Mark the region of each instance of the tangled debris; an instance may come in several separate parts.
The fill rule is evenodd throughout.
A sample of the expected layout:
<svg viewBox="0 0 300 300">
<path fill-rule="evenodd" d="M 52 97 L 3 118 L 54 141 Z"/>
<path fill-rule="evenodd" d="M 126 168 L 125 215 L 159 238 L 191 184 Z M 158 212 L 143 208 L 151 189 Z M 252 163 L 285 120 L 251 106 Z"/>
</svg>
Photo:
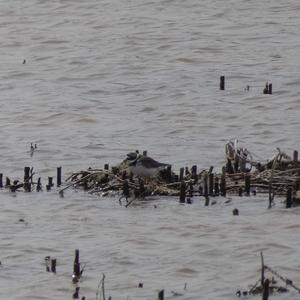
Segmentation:
<svg viewBox="0 0 300 300">
<path fill-rule="evenodd" d="M 197 171 L 197 166 L 181 168 L 178 175 L 172 171 L 170 166 L 159 171 L 157 176 L 149 177 L 143 177 L 132 174 L 128 160 L 125 160 L 118 165 L 109 169 L 107 164 L 104 169 L 90 169 L 74 173 L 66 181 L 71 183 L 61 190 L 61 193 L 70 187 L 81 188 L 90 193 L 102 196 L 112 195 L 116 195 L 120 197 L 120 201 L 131 198 L 143 198 L 150 195 L 169 196 L 180 196 L 180 202 L 188 201 L 192 196 L 203 196 L 207 198 L 210 196 L 225 196 L 226 194 L 243 195 L 247 195 L 259 193 L 268 193 L 271 207 L 275 195 L 285 195 L 290 194 L 296 204 L 300 195 L 300 164 L 297 151 L 294 152 L 294 157 L 292 158 L 277 148 L 277 154 L 271 159 L 264 163 L 258 160 L 254 160 L 250 151 L 245 148 L 239 147 L 237 141 L 230 141 L 225 145 L 226 164 L 222 169 L 222 173 L 213 173 L 214 168 Z M 144 152 L 144 156 L 148 155 Z"/>
<path fill-rule="evenodd" d="M 261 275 L 255 284 L 251 286 L 250 290 L 243 291 L 239 290 L 235 293 L 238 297 L 252 295 L 263 295 L 263 300 L 268 300 L 269 295 L 278 293 L 280 294 L 289 292 L 289 288 L 295 289 L 300 294 L 300 289 L 294 284 L 292 280 L 281 275 L 270 267 L 266 265 L 265 266 L 263 254 L 261 251 Z M 285 286 L 278 285 L 278 280 L 280 280 Z M 269 277 L 272 276 L 271 278 L 267 278 L 266 273 L 269 272 Z"/>
</svg>

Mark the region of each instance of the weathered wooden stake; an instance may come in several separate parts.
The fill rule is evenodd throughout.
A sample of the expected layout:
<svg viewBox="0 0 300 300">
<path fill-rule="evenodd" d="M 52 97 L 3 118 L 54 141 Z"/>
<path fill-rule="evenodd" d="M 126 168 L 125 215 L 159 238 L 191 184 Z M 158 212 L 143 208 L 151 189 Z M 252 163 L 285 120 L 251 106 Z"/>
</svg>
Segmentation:
<svg viewBox="0 0 300 300">
<path fill-rule="evenodd" d="M 215 174 L 211 173 L 209 175 L 209 195 L 212 196 L 214 195 L 214 175 Z"/>
<path fill-rule="evenodd" d="M 300 189 L 300 178 L 298 177 L 295 182 L 295 191 L 299 191 Z"/>
<path fill-rule="evenodd" d="M 203 179 L 203 183 L 204 189 L 203 187 L 204 191 L 204 197 L 207 198 L 208 196 L 208 175 L 209 174 L 205 173 Z"/>
<path fill-rule="evenodd" d="M 272 94 L 272 84 L 271 82 L 268 86 L 268 94 Z"/>
<path fill-rule="evenodd" d="M 265 279 L 264 273 L 265 269 L 264 261 L 263 252 L 259 253 L 261 254 L 261 285 L 263 288 Z"/>
<path fill-rule="evenodd" d="M 0 188 L 3 188 L 3 175 L 4 174 L 0 173 Z"/>
<path fill-rule="evenodd" d="M 9 178 L 7 176 L 6 179 L 5 187 L 9 187 L 11 184 L 11 182 Z"/>
<path fill-rule="evenodd" d="M 239 211 L 236 207 L 235 210 L 234 208 L 232 212 L 234 216 L 238 216 L 239 215 Z"/>
<path fill-rule="evenodd" d="M 42 190 L 41 182 L 41 178 L 39 176 L 37 183 L 36 191 L 38 192 Z"/>
<path fill-rule="evenodd" d="M 221 76 L 220 79 L 220 90 L 225 90 L 225 76 Z"/>
<path fill-rule="evenodd" d="M 108 176 L 109 178 L 108 174 L 105 174 L 104 176 L 103 183 L 105 183 L 109 181 Z M 109 164 L 105 164 L 104 166 L 104 170 L 108 171 L 109 169 Z"/>
<path fill-rule="evenodd" d="M 79 297 L 79 293 L 80 287 L 76 287 L 75 290 L 74 294 L 73 295 L 73 299 L 78 299 Z"/>
<path fill-rule="evenodd" d="M 195 165 L 193 165 L 191 169 L 191 177 L 194 181 L 194 183 L 197 183 L 198 181 L 197 170 L 197 166 Z"/>
<path fill-rule="evenodd" d="M 180 168 L 179 182 L 180 180 L 181 182 L 184 178 L 184 168 Z"/>
<path fill-rule="evenodd" d="M 298 162 L 298 151 L 295 150 L 293 153 L 293 160 L 294 162 Z"/>
<path fill-rule="evenodd" d="M 268 300 L 269 296 L 269 279 L 267 279 L 264 281 L 263 290 L 263 295 L 262 300 Z"/>
<path fill-rule="evenodd" d="M 288 188 L 287 192 L 286 201 L 286 208 L 291 208 L 292 204 L 292 188 Z"/>
<path fill-rule="evenodd" d="M 75 256 L 73 268 L 73 282 L 77 282 L 79 279 L 81 274 L 80 273 L 80 268 L 79 255 L 79 251 L 77 248 L 75 251 Z"/>
<path fill-rule="evenodd" d="M 164 290 L 160 290 L 162 291 L 159 291 L 158 296 L 158 300 L 164 300 Z"/>
<path fill-rule="evenodd" d="M 51 259 L 51 272 L 56 273 L 56 259 Z"/>
<path fill-rule="evenodd" d="M 61 176 L 62 172 L 60 171 L 62 171 L 62 167 L 57 167 L 57 186 L 59 187 L 61 184 Z"/>
<path fill-rule="evenodd" d="M 263 91 L 263 94 L 269 94 L 269 87 L 268 82 L 267 82 L 265 87 Z"/>
<path fill-rule="evenodd" d="M 54 186 L 53 181 L 53 177 L 48 177 L 48 184 L 50 187 Z"/>
<path fill-rule="evenodd" d="M 188 167 L 185 167 L 185 176 L 191 175 L 190 174 L 190 172 Z"/>
<path fill-rule="evenodd" d="M 225 197 L 226 195 L 226 178 L 224 174 L 221 176 L 221 181 L 220 188 L 221 196 Z"/>
<path fill-rule="evenodd" d="M 210 200 L 208 196 L 206 197 L 205 198 L 205 206 L 209 206 Z"/>
<path fill-rule="evenodd" d="M 29 181 L 30 179 L 30 167 L 25 167 L 24 170 L 24 189 L 26 192 L 30 192 L 31 190 L 31 185 Z"/>
<path fill-rule="evenodd" d="M 181 181 L 180 190 L 180 195 L 179 202 L 181 203 L 185 203 L 186 193 L 186 183 L 183 181 Z"/>
<path fill-rule="evenodd" d="M 219 196 L 220 192 L 219 187 L 219 178 L 217 177 L 216 176 L 214 186 L 215 196 Z"/>
<path fill-rule="evenodd" d="M 30 173 L 30 167 L 24 167 L 24 182 L 27 181 L 29 181 Z"/>
<path fill-rule="evenodd" d="M 245 174 L 245 192 L 246 196 L 250 196 L 250 190 L 251 182 L 251 178 L 250 174 Z"/>
<path fill-rule="evenodd" d="M 193 184 L 192 182 L 189 182 L 188 187 L 188 198 L 192 198 L 193 196 L 194 189 Z"/>
</svg>

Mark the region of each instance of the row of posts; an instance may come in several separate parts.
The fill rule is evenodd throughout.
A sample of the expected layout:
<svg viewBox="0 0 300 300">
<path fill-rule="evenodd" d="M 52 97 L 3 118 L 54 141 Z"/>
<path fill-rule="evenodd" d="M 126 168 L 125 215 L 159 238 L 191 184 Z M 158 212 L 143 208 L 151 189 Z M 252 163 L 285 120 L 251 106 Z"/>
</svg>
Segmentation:
<svg viewBox="0 0 300 300">
<path fill-rule="evenodd" d="M 263 91 L 263 94 L 272 94 L 272 83 L 269 83 L 267 82 L 265 87 Z M 220 90 L 225 90 L 225 76 L 220 76 Z M 249 90 L 249 84 L 246 89 Z"/>
<path fill-rule="evenodd" d="M 23 184 L 18 182 L 19 181 L 14 181 L 12 185 L 10 180 L 7 176 L 6 179 L 5 186 L 3 183 L 3 173 L 0 173 L 0 188 L 6 187 L 10 187 L 12 191 L 16 191 L 17 188 L 23 187 L 26 192 L 31 192 L 32 190 L 32 184 L 34 172 L 33 174 L 33 168 L 28 167 L 24 167 L 24 182 Z M 57 182 L 56 183 L 58 187 L 61 186 L 62 182 L 62 167 L 57 167 L 57 174 L 56 178 Z M 50 188 L 54 186 L 53 180 L 53 177 L 48 177 L 48 183 L 46 186 L 46 190 L 49 191 L 52 189 Z M 36 191 L 38 192 L 42 190 L 41 180 L 40 176 L 36 184 Z"/>
</svg>

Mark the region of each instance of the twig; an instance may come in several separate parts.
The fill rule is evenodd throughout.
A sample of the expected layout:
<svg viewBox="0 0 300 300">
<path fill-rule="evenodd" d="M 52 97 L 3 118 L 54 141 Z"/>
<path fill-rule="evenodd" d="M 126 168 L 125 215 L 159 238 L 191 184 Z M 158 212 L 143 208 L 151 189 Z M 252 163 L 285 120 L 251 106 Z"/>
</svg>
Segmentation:
<svg viewBox="0 0 300 300">
<path fill-rule="evenodd" d="M 101 278 L 97 287 L 96 298 L 96 300 L 98 300 L 98 297 L 101 290 L 102 292 L 102 298 L 103 296 L 102 300 L 105 300 L 105 290 L 104 285 L 105 275 L 103 272 L 102 278 Z M 99 298 L 100 300 L 101 298 L 101 293 Z"/>
<path fill-rule="evenodd" d="M 72 186 L 73 186 L 79 183 L 92 176 L 93 175 L 95 175 L 95 173 L 91 173 L 78 180 L 67 186 L 59 191 L 59 193 L 61 193 L 65 190 L 71 187 Z"/>
<path fill-rule="evenodd" d="M 261 286 L 265 285 L 264 284 L 265 279 L 264 272 L 265 268 L 264 261 L 263 252 L 260 253 L 261 257 Z"/>
<path fill-rule="evenodd" d="M 274 172 L 278 157 L 282 155 L 282 154 L 279 148 L 277 148 L 278 152 L 279 152 L 274 159 L 272 167 L 271 174 L 269 181 L 269 208 L 271 208 L 274 198 L 274 194 L 272 184 L 274 173 Z"/>
<path fill-rule="evenodd" d="M 291 286 L 292 287 L 300 293 L 300 288 L 296 287 L 293 283 L 291 279 L 285 278 L 278 273 L 276 271 L 265 265 L 265 269 L 269 270 L 272 274 L 276 276 L 280 279 L 287 285 Z"/>
</svg>

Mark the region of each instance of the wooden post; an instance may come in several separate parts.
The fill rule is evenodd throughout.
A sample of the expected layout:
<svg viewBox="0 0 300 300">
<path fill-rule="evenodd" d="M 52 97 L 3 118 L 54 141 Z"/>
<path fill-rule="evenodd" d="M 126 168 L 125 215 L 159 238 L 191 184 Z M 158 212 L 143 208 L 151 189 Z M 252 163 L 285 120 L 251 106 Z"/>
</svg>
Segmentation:
<svg viewBox="0 0 300 300">
<path fill-rule="evenodd" d="M 56 259 L 51 259 L 51 272 L 56 273 Z"/>
<path fill-rule="evenodd" d="M 0 173 L 0 188 L 3 188 L 3 175 L 4 174 Z"/>
<path fill-rule="evenodd" d="M 29 181 L 30 173 L 30 167 L 25 167 L 24 170 L 24 182 L 27 181 Z"/>
<path fill-rule="evenodd" d="M 205 173 L 203 178 L 204 192 L 204 197 L 207 198 L 208 196 L 208 175 L 209 174 Z"/>
<path fill-rule="evenodd" d="M 59 187 L 61 184 L 61 175 L 62 167 L 57 167 L 57 186 Z"/>
<path fill-rule="evenodd" d="M 73 299 L 78 299 L 79 297 L 79 293 L 80 287 L 76 287 L 75 290 L 74 294 L 73 295 Z"/>
<path fill-rule="evenodd" d="M 9 187 L 11 184 L 11 182 L 9 178 L 7 176 L 6 179 L 5 187 Z"/>
<path fill-rule="evenodd" d="M 208 196 L 206 197 L 205 198 L 205 206 L 209 206 L 210 200 Z"/>
<path fill-rule="evenodd" d="M 226 195 L 226 178 L 224 174 L 221 176 L 221 181 L 220 188 L 221 196 L 225 197 Z"/>
<path fill-rule="evenodd" d="M 220 192 L 219 187 L 219 178 L 217 177 L 216 176 L 214 186 L 215 196 L 219 196 Z"/>
<path fill-rule="evenodd" d="M 292 188 L 288 188 L 287 192 L 286 201 L 286 208 L 291 208 L 292 204 Z"/>
<path fill-rule="evenodd" d="M 179 182 L 180 180 L 181 182 L 184 178 L 184 168 L 180 168 Z"/>
<path fill-rule="evenodd" d="M 214 195 L 214 175 L 215 174 L 211 173 L 209 175 L 209 195 L 212 196 Z"/>
<path fill-rule="evenodd" d="M 294 162 L 298 162 L 298 151 L 295 150 L 293 153 L 293 160 Z"/>
<path fill-rule="evenodd" d="M 53 177 L 48 177 L 48 184 L 51 188 L 54 184 L 53 183 Z"/>
<path fill-rule="evenodd" d="M 181 203 L 185 203 L 186 193 L 186 183 L 183 181 L 181 181 L 180 190 L 180 197 L 179 202 Z"/>
<path fill-rule="evenodd" d="M 30 192 L 31 190 L 31 185 L 29 181 L 30 177 L 30 167 L 25 167 L 24 170 L 24 189 L 26 192 Z"/>
<path fill-rule="evenodd" d="M 191 175 L 190 174 L 190 172 L 188 167 L 185 167 L 185 176 Z"/>
<path fill-rule="evenodd" d="M 221 76 L 220 79 L 220 90 L 225 90 L 225 76 Z"/>
<path fill-rule="evenodd" d="M 147 156 L 147 150 L 144 150 L 143 152 L 143 156 Z"/>
<path fill-rule="evenodd" d="M 269 87 L 268 82 L 267 82 L 265 87 L 263 91 L 263 94 L 269 94 Z"/>
<path fill-rule="evenodd" d="M 261 254 L 261 285 L 263 288 L 265 279 L 264 273 L 265 269 L 264 261 L 263 252 L 259 253 Z"/>
<path fill-rule="evenodd" d="M 158 296 L 158 300 L 164 300 L 164 290 L 160 290 L 162 291 L 159 291 Z"/>
<path fill-rule="evenodd" d="M 104 177 L 104 181 L 105 183 L 109 181 L 108 176 L 108 174 L 105 174 Z M 104 170 L 108 171 L 109 169 L 109 164 L 105 164 L 104 166 Z"/>
<path fill-rule="evenodd" d="M 188 198 L 192 198 L 193 196 L 194 189 L 193 184 L 193 182 L 189 182 L 188 187 Z"/>
<path fill-rule="evenodd" d="M 251 182 L 251 178 L 250 174 L 245 174 L 245 192 L 246 196 L 250 196 L 250 190 Z"/>
<path fill-rule="evenodd" d="M 73 268 L 73 274 L 78 280 L 80 277 L 80 268 L 79 255 L 79 251 L 77 248 L 75 251 L 75 256 Z"/>
<path fill-rule="evenodd" d="M 262 300 L 268 300 L 269 296 L 269 279 L 267 279 L 264 281 L 263 290 L 263 295 Z"/>
<path fill-rule="evenodd" d="M 194 181 L 194 183 L 197 183 L 198 181 L 197 170 L 197 166 L 195 165 L 193 165 L 191 169 L 191 177 Z"/>
<path fill-rule="evenodd" d="M 235 210 L 234 208 L 232 212 L 234 216 L 238 216 L 239 215 L 239 211 L 236 207 Z"/>
<path fill-rule="evenodd" d="M 41 178 L 39 176 L 37 183 L 36 191 L 38 192 L 42 190 L 41 182 Z"/>
<path fill-rule="evenodd" d="M 268 94 L 272 94 L 272 84 L 271 82 L 268 86 Z"/>
<path fill-rule="evenodd" d="M 298 177 L 295 182 L 295 191 L 299 191 L 300 189 L 300 178 Z"/>
</svg>

